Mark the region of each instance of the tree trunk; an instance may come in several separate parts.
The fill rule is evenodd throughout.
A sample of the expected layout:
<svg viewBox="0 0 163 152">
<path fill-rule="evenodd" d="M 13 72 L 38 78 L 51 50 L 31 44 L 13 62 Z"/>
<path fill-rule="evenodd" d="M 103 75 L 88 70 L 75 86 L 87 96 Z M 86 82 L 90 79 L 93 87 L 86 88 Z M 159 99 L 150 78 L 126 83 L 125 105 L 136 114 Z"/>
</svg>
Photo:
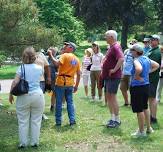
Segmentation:
<svg viewBox="0 0 163 152">
<path fill-rule="evenodd" d="M 127 47 L 127 42 L 128 28 L 128 24 L 124 19 L 122 22 L 122 26 L 121 39 L 121 45 L 123 50 L 125 50 Z"/>
</svg>

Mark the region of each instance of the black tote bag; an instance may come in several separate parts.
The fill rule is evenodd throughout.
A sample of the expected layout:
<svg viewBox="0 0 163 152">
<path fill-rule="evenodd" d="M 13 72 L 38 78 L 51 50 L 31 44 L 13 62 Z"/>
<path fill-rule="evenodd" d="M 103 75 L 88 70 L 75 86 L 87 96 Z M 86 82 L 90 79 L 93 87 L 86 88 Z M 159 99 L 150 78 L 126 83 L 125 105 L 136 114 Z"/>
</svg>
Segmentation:
<svg viewBox="0 0 163 152">
<path fill-rule="evenodd" d="M 21 77 L 19 82 L 15 85 L 15 88 L 14 86 L 11 92 L 11 94 L 16 95 L 14 96 L 19 96 L 25 94 L 27 94 L 29 89 L 28 83 L 25 79 L 25 68 L 23 63 L 21 66 L 21 72 L 23 76 L 24 77 Z"/>
</svg>

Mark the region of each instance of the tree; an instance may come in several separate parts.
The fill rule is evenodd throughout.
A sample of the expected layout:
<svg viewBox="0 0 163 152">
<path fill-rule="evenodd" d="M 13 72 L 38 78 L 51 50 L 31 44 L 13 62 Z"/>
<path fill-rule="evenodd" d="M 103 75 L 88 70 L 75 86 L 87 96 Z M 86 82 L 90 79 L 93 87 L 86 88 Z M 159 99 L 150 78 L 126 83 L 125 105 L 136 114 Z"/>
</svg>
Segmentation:
<svg viewBox="0 0 163 152">
<path fill-rule="evenodd" d="M 46 48 L 50 45 L 55 45 L 61 42 L 63 38 L 59 36 L 56 28 L 50 29 L 46 28 L 42 25 L 39 23 L 38 16 L 38 11 L 32 0 L 0 0 L 0 50 L 1 50 L 5 51 L 7 55 L 20 56 L 21 53 L 23 49 L 27 46 L 32 45 L 38 49 L 42 48 Z"/>
<path fill-rule="evenodd" d="M 86 24 L 92 28 L 93 27 L 100 26 L 100 25 L 105 23 L 106 22 L 108 26 L 108 29 L 113 29 L 111 28 L 117 29 L 117 27 L 115 27 L 115 23 L 119 22 L 118 23 L 122 26 L 121 30 L 122 34 L 121 41 L 122 47 L 125 48 L 127 47 L 127 36 L 130 26 L 132 26 L 136 24 L 144 24 L 145 22 L 146 13 L 144 11 L 143 5 L 145 1 L 146 0 L 135 0 L 129 1 L 131 0 L 120 0 L 122 1 L 116 0 L 109 1 L 103 0 L 72 0 L 71 2 L 73 3 L 76 9 L 76 14 L 77 16 L 81 16 L 85 20 Z"/>
<path fill-rule="evenodd" d="M 155 8 L 157 11 L 158 18 L 160 22 L 159 25 L 159 29 L 163 34 L 163 0 L 153 0 L 153 5 L 154 3 Z"/>
<path fill-rule="evenodd" d="M 84 26 L 83 22 L 78 19 L 79 18 L 74 17 L 74 12 L 73 7 L 69 4 L 68 0 L 35 0 L 35 1 L 40 9 L 39 16 L 40 21 L 42 21 L 45 25 L 46 27 L 50 28 L 54 26 L 58 27 L 59 33 L 63 36 L 65 41 L 71 41 L 78 42 L 84 38 Z"/>
</svg>

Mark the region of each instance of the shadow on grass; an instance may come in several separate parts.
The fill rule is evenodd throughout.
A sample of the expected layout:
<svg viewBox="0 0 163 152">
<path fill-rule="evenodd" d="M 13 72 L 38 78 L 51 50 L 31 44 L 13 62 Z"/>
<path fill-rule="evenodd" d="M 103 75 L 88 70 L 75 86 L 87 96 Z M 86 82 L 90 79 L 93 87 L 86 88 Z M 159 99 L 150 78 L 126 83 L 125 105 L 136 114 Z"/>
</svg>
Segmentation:
<svg viewBox="0 0 163 152">
<path fill-rule="evenodd" d="M 122 129 L 120 127 L 114 128 L 107 128 L 105 125 L 102 131 L 103 134 L 108 134 L 114 136 L 122 136 L 123 134 Z"/>
</svg>

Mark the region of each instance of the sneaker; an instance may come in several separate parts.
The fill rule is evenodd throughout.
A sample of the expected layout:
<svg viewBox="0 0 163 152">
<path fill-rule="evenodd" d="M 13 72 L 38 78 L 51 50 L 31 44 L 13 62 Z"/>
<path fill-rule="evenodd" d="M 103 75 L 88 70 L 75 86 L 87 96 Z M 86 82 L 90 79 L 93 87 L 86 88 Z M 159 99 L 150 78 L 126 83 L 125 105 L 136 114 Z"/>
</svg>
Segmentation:
<svg viewBox="0 0 163 152">
<path fill-rule="evenodd" d="M 76 121 L 72 122 L 70 122 L 70 126 L 76 125 Z"/>
<path fill-rule="evenodd" d="M 141 132 L 138 130 L 137 131 L 131 134 L 131 136 L 138 138 L 141 137 L 146 137 L 146 135 L 145 131 Z"/>
<path fill-rule="evenodd" d="M 112 128 L 116 128 L 120 126 L 121 124 L 121 122 L 113 121 L 113 123 L 112 123 L 107 127 Z"/>
<path fill-rule="evenodd" d="M 125 103 L 125 104 L 123 105 L 127 107 L 131 105 L 127 103 Z"/>
<path fill-rule="evenodd" d="M 115 122 L 112 120 L 108 120 L 107 124 L 105 125 L 108 127 L 113 123 Z"/>
<path fill-rule="evenodd" d="M 152 127 L 151 127 L 145 131 L 147 132 L 145 133 L 150 134 L 154 132 L 154 131 Z"/>
<path fill-rule="evenodd" d="M 25 144 L 20 144 L 18 147 L 18 149 L 24 149 L 26 147 Z"/>
<path fill-rule="evenodd" d="M 57 127 L 61 127 L 61 123 L 56 123 L 55 126 Z"/>
<path fill-rule="evenodd" d="M 51 104 L 50 111 L 53 112 L 54 112 L 54 107 L 56 106 L 52 105 Z"/>
<path fill-rule="evenodd" d="M 33 144 L 35 145 L 31 145 L 32 148 L 38 148 L 38 144 Z"/>
<path fill-rule="evenodd" d="M 157 118 L 155 118 L 151 116 L 150 119 L 151 124 L 156 124 L 157 122 Z"/>
<path fill-rule="evenodd" d="M 49 119 L 44 113 L 42 116 L 42 120 L 48 120 Z"/>
</svg>

